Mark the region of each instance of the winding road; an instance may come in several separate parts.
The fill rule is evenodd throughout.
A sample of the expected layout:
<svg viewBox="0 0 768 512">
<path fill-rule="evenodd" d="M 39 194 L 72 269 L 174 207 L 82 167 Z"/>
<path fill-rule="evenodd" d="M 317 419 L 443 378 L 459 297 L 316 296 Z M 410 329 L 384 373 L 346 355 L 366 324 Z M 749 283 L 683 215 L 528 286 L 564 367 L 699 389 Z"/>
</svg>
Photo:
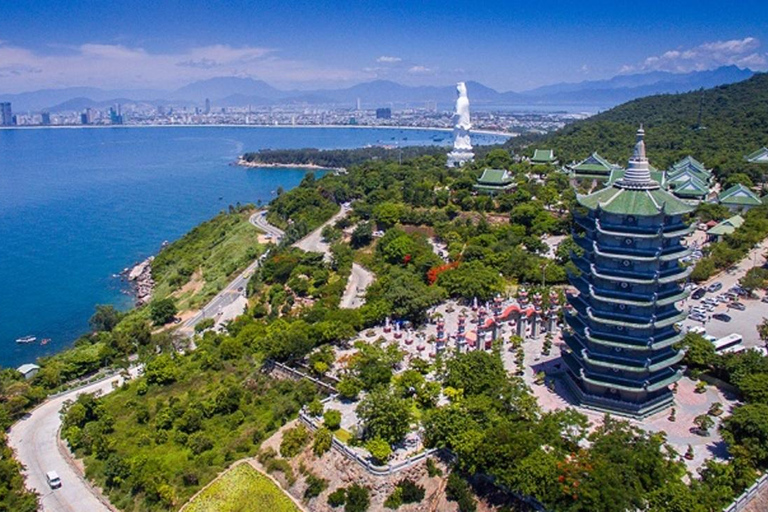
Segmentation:
<svg viewBox="0 0 768 512">
<path fill-rule="evenodd" d="M 103 496 L 82 478 L 67 458 L 66 449 L 59 445 L 59 430 L 62 424 L 60 414 L 63 404 L 68 400 L 75 400 L 81 393 L 110 393 L 113 389 L 113 383 L 119 385 L 123 379 L 117 375 L 48 399 L 11 427 L 8 434 L 8 444 L 15 452 L 16 458 L 25 466 L 26 486 L 40 495 L 40 510 L 47 512 L 111 512 L 115 510 Z M 179 331 L 188 336 L 194 335 L 194 326 L 205 318 L 215 318 L 218 324 L 240 315 L 247 304 L 244 293 L 248 280 L 269 252 L 267 251 L 243 271 L 194 316 L 181 324 Z M 326 258 L 330 258 L 330 247 L 322 240 L 321 231 L 324 226 L 337 221 L 349 212 L 349 207 L 345 205 L 334 217 L 294 245 L 306 251 L 322 252 Z M 348 298 L 344 297 L 341 301 L 350 305 L 341 307 L 359 307 L 358 288 L 367 286 L 374 277 L 360 266 L 354 266 L 348 285 L 355 292 Z M 272 236 L 277 243 L 283 235 L 283 231 L 265 221 L 266 212 L 258 212 L 250 217 L 250 223 Z M 49 487 L 45 476 L 47 471 L 57 471 L 63 485 L 56 490 Z M 132 368 L 131 376 L 139 374 L 139 368 Z"/>
<path fill-rule="evenodd" d="M 65 448 L 59 446 L 58 442 L 61 423 L 60 411 L 65 401 L 76 399 L 79 394 L 99 392 L 105 394 L 113 391 L 113 383 L 120 384 L 123 379 L 118 375 L 48 399 L 11 427 L 8 436 L 8 443 L 15 452 L 18 460 L 25 466 L 26 486 L 40 495 L 40 510 L 51 512 L 111 512 L 105 498 L 103 502 L 87 482 L 85 482 L 67 460 L 63 452 Z M 56 471 L 62 482 L 62 487 L 53 490 L 48 486 L 45 474 L 49 471 Z M 131 372 L 132 376 L 138 375 L 138 368 L 133 368 Z"/>
</svg>

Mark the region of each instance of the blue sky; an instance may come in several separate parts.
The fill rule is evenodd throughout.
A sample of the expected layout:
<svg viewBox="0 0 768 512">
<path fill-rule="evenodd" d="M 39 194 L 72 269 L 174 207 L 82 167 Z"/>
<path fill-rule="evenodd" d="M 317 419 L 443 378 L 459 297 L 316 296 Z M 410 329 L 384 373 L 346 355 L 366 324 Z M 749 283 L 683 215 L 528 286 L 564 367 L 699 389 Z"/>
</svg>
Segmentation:
<svg viewBox="0 0 768 512">
<path fill-rule="evenodd" d="M 381 77 L 409 84 L 445 84 L 460 80 L 476 80 L 500 90 L 521 90 L 555 82 L 600 79 L 623 73 L 664 70 L 681 72 L 730 64 L 761 70 L 768 68 L 768 2 L 720 2 L 524 1 L 341 1 L 214 1 L 0 0 L 0 92 L 14 92 L 49 87 L 89 85 L 111 88 L 174 88 L 198 79 L 231 75 L 257 77 L 279 87 L 311 88 L 344 86 Z"/>
</svg>

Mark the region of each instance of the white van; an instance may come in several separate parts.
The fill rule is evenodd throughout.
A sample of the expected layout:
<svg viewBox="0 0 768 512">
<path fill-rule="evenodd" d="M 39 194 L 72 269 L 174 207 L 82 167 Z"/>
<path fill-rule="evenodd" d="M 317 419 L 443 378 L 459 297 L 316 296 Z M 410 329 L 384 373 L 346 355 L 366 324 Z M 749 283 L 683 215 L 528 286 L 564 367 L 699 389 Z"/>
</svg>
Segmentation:
<svg viewBox="0 0 768 512">
<path fill-rule="evenodd" d="M 58 474 L 54 471 L 50 471 L 46 473 L 46 479 L 49 486 L 54 489 L 61 487 L 62 483 Z"/>
</svg>

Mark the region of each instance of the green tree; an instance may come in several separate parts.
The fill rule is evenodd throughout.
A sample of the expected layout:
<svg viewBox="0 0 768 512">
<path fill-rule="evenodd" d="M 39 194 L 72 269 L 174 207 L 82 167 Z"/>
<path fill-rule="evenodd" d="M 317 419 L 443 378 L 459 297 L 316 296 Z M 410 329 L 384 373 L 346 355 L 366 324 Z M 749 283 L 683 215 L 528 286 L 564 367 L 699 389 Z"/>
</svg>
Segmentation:
<svg viewBox="0 0 768 512">
<path fill-rule="evenodd" d="M 121 318 L 121 314 L 117 311 L 115 307 L 111 305 L 97 305 L 94 312 L 89 321 L 92 331 L 112 331 L 119 322 Z"/>
<path fill-rule="evenodd" d="M 378 388 L 369 393 L 359 404 L 356 411 L 364 430 L 366 439 L 380 438 L 391 445 L 401 442 L 408 431 L 412 418 L 411 402 L 400 397 L 390 389 Z"/>
<path fill-rule="evenodd" d="M 363 512 L 367 511 L 370 504 L 370 498 L 368 489 L 356 483 L 349 486 L 346 491 L 346 499 L 344 511 L 347 512 Z"/>
<path fill-rule="evenodd" d="M 503 388 L 507 379 L 503 364 L 499 355 L 482 351 L 472 351 L 458 355 L 447 363 L 448 372 L 445 381 L 445 385 L 464 390 L 465 395 L 474 395 L 488 393 L 496 393 Z"/>
<path fill-rule="evenodd" d="M 756 404 L 747 404 L 736 408 L 731 415 L 723 420 L 722 432 L 725 440 L 733 447 L 742 447 L 745 455 L 756 467 L 763 468 L 768 467 L 768 405 L 761 403 Z"/>
<path fill-rule="evenodd" d="M 359 248 L 369 245 L 373 238 L 373 228 L 370 222 L 360 222 L 352 232 L 350 243 L 355 248 Z"/>
<path fill-rule="evenodd" d="M 321 456 L 325 453 L 331 449 L 333 436 L 331 432 L 328 428 L 321 428 L 315 432 L 313 442 L 313 451 L 316 456 Z"/>
<path fill-rule="evenodd" d="M 380 464 L 386 463 L 392 452 L 390 445 L 384 440 L 378 437 L 367 440 L 365 445 L 366 449 L 370 452 L 371 456 Z"/>
<path fill-rule="evenodd" d="M 341 412 L 335 409 L 329 409 L 324 413 L 323 418 L 324 423 L 325 427 L 332 431 L 338 430 L 340 427 L 342 417 Z"/>
<path fill-rule="evenodd" d="M 178 311 L 174 300 L 170 297 L 168 298 L 155 300 L 150 305 L 150 316 L 154 324 L 158 326 L 164 325 L 173 320 Z"/>
</svg>

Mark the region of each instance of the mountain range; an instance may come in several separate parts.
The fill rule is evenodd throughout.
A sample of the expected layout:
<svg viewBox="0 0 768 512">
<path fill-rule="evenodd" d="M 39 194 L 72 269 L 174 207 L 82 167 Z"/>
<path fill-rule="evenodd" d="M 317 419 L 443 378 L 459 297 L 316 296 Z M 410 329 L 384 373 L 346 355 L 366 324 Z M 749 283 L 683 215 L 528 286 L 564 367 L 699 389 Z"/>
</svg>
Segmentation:
<svg viewBox="0 0 768 512">
<path fill-rule="evenodd" d="M 147 89 L 137 90 L 107 90 L 90 87 L 77 87 L 41 90 L 16 94 L 0 94 L 0 101 L 11 101 L 15 111 L 76 111 L 88 108 L 101 108 L 117 103 L 143 103 L 168 106 L 202 105 L 207 97 L 215 107 L 257 106 L 301 104 L 308 105 L 341 105 L 354 106 L 359 98 L 365 107 L 382 106 L 420 106 L 427 102 L 434 102 L 447 108 L 455 99 L 455 86 L 409 86 L 386 80 L 378 80 L 338 89 L 300 90 L 280 90 L 263 81 L 250 78 L 230 77 L 218 77 L 192 83 L 173 91 Z M 607 108 L 637 98 L 654 94 L 684 92 L 742 81 L 752 76 L 753 71 L 732 66 L 724 66 L 713 70 L 677 74 L 668 72 L 655 72 L 617 76 L 610 79 L 549 85 L 522 92 L 499 92 L 478 82 L 468 81 L 467 86 L 471 102 L 475 107 L 492 106 L 580 105 L 599 108 Z"/>
</svg>

